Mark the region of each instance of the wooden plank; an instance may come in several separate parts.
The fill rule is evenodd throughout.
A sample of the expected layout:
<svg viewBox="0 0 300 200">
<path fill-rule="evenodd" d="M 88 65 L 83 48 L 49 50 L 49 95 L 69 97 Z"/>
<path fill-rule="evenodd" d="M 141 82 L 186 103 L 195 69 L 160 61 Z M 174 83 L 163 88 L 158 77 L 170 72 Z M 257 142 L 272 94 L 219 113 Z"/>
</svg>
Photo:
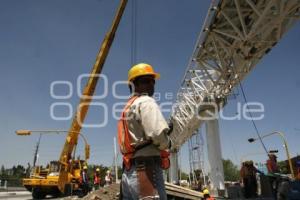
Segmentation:
<svg viewBox="0 0 300 200">
<path fill-rule="evenodd" d="M 203 194 L 200 192 L 195 191 L 190 189 L 179 186 L 165 182 L 165 186 L 167 194 L 173 196 L 183 198 L 185 199 L 198 200 L 201 198 L 203 198 Z"/>
</svg>

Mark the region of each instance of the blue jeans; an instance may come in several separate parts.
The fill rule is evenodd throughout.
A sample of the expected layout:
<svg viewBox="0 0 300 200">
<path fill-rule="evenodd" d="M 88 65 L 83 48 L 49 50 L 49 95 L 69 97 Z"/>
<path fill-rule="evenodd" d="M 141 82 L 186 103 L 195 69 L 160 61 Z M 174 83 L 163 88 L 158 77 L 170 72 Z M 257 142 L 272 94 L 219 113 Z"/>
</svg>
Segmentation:
<svg viewBox="0 0 300 200">
<path fill-rule="evenodd" d="M 132 165 L 130 169 L 131 170 L 124 170 L 124 171 L 122 175 L 122 188 L 123 200 L 136 200 L 140 199 L 139 196 L 139 187 L 138 183 L 136 166 Z M 164 182 L 162 169 L 160 167 L 160 163 L 155 163 L 153 173 L 155 177 L 156 178 L 152 181 L 154 182 L 153 184 L 158 192 L 159 197 L 150 197 L 146 199 L 154 199 L 167 200 L 167 196 L 166 194 Z"/>
</svg>

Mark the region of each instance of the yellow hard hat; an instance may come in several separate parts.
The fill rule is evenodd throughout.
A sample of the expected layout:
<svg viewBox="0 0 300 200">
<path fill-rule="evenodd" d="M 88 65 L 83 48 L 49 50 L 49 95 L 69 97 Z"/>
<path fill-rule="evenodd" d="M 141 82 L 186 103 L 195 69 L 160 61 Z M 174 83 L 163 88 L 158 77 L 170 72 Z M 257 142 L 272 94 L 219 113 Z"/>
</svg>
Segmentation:
<svg viewBox="0 0 300 200">
<path fill-rule="evenodd" d="M 131 81 L 137 77 L 147 75 L 153 75 L 157 80 L 160 76 L 160 74 L 155 72 L 154 71 L 151 65 L 144 63 L 140 63 L 136 65 L 135 65 L 129 70 L 128 75 L 128 81 Z"/>
<path fill-rule="evenodd" d="M 96 171 L 99 172 L 101 170 L 98 168 L 96 168 Z"/>
<path fill-rule="evenodd" d="M 85 165 L 84 164 L 83 169 L 87 169 L 87 166 Z"/>
<path fill-rule="evenodd" d="M 209 190 L 208 189 L 204 189 L 203 191 L 203 195 L 208 194 L 209 196 Z"/>
</svg>

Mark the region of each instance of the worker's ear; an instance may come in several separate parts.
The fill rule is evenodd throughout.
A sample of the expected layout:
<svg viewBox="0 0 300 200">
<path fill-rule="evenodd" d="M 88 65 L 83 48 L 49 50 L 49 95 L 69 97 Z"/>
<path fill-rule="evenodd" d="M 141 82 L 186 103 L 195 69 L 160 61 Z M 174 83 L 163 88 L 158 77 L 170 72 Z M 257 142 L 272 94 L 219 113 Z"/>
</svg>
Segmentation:
<svg viewBox="0 0 300 200">
<path fill-rule="evenodd" d="M 128 85 L 129 89 L 131 94 L 135 92 L 135 84 L 138 84 L 134 82 L 136 81 L 134 81 L 132 82 L 131 80 Z"/>
<path fill-rule="evenodd" d="M 132 92 L 132 86 L 130 84 L 128 86 L 130 91 L 130 95 Z"/>
</svg>

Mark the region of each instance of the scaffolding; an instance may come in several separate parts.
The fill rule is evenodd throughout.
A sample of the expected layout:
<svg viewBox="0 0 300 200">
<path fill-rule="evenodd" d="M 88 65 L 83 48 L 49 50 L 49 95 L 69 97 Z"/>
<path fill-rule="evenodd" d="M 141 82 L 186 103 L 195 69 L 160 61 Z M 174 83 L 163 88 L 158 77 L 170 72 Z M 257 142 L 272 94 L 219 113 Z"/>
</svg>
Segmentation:
<svg viewBox="0 0 300 200">
<path fill-rule="evenodd" d="M 189 157 L 190 171 L 189 176 L 190 174 L 190 181 L 192 186 L 196 189 L 201 190 L 203 186 L 207 185 L 206 181 L 206 177 L 204 163 L 204 142 L 203 138 L 202 133 L 201 131 L 196 131 L 193 135 L 188 141 L 189 153 Z"/>
</svg>

